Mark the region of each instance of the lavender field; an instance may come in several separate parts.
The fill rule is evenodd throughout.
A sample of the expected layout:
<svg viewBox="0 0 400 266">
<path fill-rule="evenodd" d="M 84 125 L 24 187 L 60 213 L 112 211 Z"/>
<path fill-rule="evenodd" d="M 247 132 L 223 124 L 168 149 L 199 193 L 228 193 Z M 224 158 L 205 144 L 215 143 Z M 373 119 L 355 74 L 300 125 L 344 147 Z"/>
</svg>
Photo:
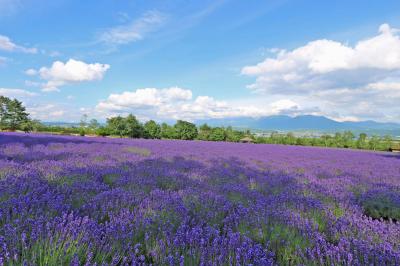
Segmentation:
<svg viewBox="0 0 400 266">
<path fill-rule="evenodd" d="M 91 138 L 8 133 L 0 133 L 0 265 L 339 265 L 400 265 L 400 157 L 392 154 L 360 151 L 293 146 L 242 144 L 217 142 Z"/>
</svg>

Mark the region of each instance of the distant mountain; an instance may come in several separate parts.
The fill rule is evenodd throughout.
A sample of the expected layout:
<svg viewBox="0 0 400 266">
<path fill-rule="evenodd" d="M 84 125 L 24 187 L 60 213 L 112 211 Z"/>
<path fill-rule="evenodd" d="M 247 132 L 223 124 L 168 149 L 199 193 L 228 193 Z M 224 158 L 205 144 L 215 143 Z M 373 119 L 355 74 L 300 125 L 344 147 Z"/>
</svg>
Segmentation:
<svg viewBox="0 0 400 266">
<path fill-rule="evenodd" d="M 274 116 L 270 116 L 257 118 L 243 117 L 220 119 L 205 119 L 196 121 L 196 124 L 202 124 L 206 123 L 211 126 L 231 126 L 237 128 L 260 130 L 296 131 L 307 131 L 330 132 L 334 132 L 348 130 L 359 132 L 363 131 L 367 133 L 382 134 L 390 134 L 395 135 L 400 134 L 400 124 L 392 123 L 382 123 L 370 120 L 357 122 L 339 122 L 322 116 L 304 115 L 293 117 L 282 115 L 278 115 Z"/>
</svg>

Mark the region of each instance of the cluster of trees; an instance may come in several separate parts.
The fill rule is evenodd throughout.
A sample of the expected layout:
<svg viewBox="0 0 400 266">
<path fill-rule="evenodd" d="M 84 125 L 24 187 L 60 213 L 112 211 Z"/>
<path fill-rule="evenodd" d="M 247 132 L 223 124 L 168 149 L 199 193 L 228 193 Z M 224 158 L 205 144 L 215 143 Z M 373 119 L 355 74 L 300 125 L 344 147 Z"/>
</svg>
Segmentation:
<svg viewBox="0 0 400 266">
<path fill-rule="evenodd" d="M 4 96 L 0 96 L 0 130 L 9 130 L 13 131 L 18 130 L 30 131 L 32 128 L 31 120 L 29 119 L 29 115 L 26 110 L 22 103 L 16 99 L 11 99 Z"/>
<path fill-rule="evenodd" d="M 113 136 L 136 138 L 159 139 L 163 138 L 166 139 L 198 140 L 221 141 L 230 141 L 237 142 L 247 134 L 250 135 L 250 132 L 245 132 L 234 130 L 230 127 L 225 128 L 221 127 L 209 127 L 206 123 L 198 128 L 195 124 L 187 121 L 179 120 L 173 125 L 168 125 L 167 123 L 157 124 L 154 120 L 150 120 L 142 124 L 134 115 L 131 114 L 126 117 L 119 116 L 108 118 L 105 126 L 101 126 L 97 121 L 93 119 L 87 124 L 87 116 L 82 119 L 80 124 L 81 134 L 92 133 L 102 136 L 115 135 Z"/>
<path fill-rule="evenodd" d="M 232 129 L 232 127 L 211 127 L 206 124 L 204 124 L 199 127 L 199 134 L 198 139 L 202 140 L 215 141 L 221 141 L 238 142 L 242 139 L 247 136 L 253 138 L 253 136 L 250 132 L 249 130 L 245 131 L 241 131 Z"/>
<path fill-rule="evenodd" d="M 79 134 L 83 136 L 87 134 L 102 136 L 114 136 L 136 138 L 159 139 L 205 140 L 208 141 L 223 141 L 238 142 L 245 137 L 250 137 L 256 143 L 282 144 L 291 145 L 314 146 L 379 150 L 385 151 L 390 150 L 394 143 L 394 141 L 391 136 L 380 137 L 376 136 L 368 137 L 365 133 L 361 133 L 356 137 L 351 131 L 339 132 L 332 135 L 326 134 L 319 137 L 296 136 L 292 133 L 283 134 L 275 132 L 268 136 L 255 136 L 248 131 L 241 131 L 232 129 L 232 127 L 211 127 L 205 124 L 198 127 L 194 124 L 187 121 L 179 120 L 173 125 L 169 125 L 165 123 L 159 124 L 152 120 L 142 123 L 133 115 L 131 114 L 126 117 L 118 116 L 107 119 L 106 125 L 102 125 L 95 119 L 88 120 L 88 116 L 84 115 L 81 120 L 79 127 L 49 126 L 43 124 L 39 121 L 30 119 L 29 115 L 21 102 L 15 99 L 11 99 L 4 96 L 0 96 L 0 130 L 11 130 L 9 131 L 21 130 L 27 132 L 32 131 L 57 133 L 66 134 Z"/>
<path fill-rule="evenodd" d="M 267 137 L 258 137 L 255 139 L 256 143 L 284 144 L 289 145 L 314 146 L 330 147 L 343 148 L 349 148 L 364 149 L 375 150 L 388 151 L 392 146 L 394 141 L 392 137 L 390 136 L 379 137 L 377 136 L 368 137 L 366 133 L 360 133 L 357 137 L 350 131 L 346 131 L 342 133 L 338 132 L 333 135 L 324 134 L 319 137 L 296 136 L 292 133 L 282 134 L 275 132 Z"/>
</svg>

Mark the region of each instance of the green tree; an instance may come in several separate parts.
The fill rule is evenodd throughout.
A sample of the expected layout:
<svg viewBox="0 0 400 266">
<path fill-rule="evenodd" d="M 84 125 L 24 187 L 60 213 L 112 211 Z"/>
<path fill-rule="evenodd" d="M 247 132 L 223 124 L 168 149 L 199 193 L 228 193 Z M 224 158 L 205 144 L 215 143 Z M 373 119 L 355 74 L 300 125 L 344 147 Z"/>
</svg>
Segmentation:
<svg viewBox="0 0 400 266">
<path fill-rule="evenodd" d="M 144 125 L 144 130 L 146 139 L 147 138 L 156 139 L 160 139 L 161 137 L 161 126 L 156 123 L 156 122 L 152 120 L 148 120 Z"/>
<path fill-rule="evenodd" d="M 86 132 L 87 122 L 88 116 L 87 114 L 83 114 L 80 121 L 80 125 L 79 132 L 80 136 L 85 136 Z"/>
<path fill-rule="evenodd" d="M 142 125 L 137 119 L 134 115 L 130 114 L 124 119 L 125 125 L 125 127 L 124 134 L 122 134 L 131 138 L 138 138 L 143 137 L 144 133 L 143 127 Z"/>
<path fill-rule="evenodd" d="M 295 135 L 291 132 L 290 132 L 285 135 L 287 136 L 284 136 L 284 143 L 282 144 L 292 145 L 296 144 L 296 139 Z"/>
<path fill-rule="evenodd" d="M 80 121 L 80 126 L 81 128 L 85 128 L 87 126 L 87 122 L 88 116 L 87 114 L 83 114 Z"/>
<path fill-rule="evenodd" d="M 323 141 L 323 146 L 327 147 L 331 145 L 330 144 L 331 136 L 327 134 L 323 134 L 321 137 L 322 143 Z"/>
<path fill-rule="evenodd" d="M 220 127 L 217 127 L 213 128 L 209 139 L 213 141 L 225 141 L 226 137 L 224 128 Z"/>
<path fill-rule="evenodd" d="M 96 135 L 104 137 L 110 135 L 110 131 L 109 127 L 108 127 L 101 126 L 97 128 L 95 132 L 96 132 Z"/>
<path fill-rule="evenodd" d="M 245 133 L 241 131 L 235 130 L 234 131 L 230 125 L 229 127 L 227 127 L 225 131 L 226 141 L 235 142 L 239 142 L 245 135 Z"/>
<path fill-rule="evenodd" d="M 21 129 L 22 125 L 23 125 L 29 122 L 29 115 L 26 110 L 22 103 L 16 99 L 12 100 L 4 96 L 0 96 L 0 125 L 1 129 L 9 129 L 13 131 L 17 129 Z"/>
<path fill-rule="evenodd" d="M 379 139 L 378 137 L 374 135 L 374 136 L 371 137 L 368 142 L 368 148 L 375 151 L 375 149 L 376 151 L 379 145 Z"/>
<path fill-rule="evenodd" d="M 12 101 L 8 98 L 3 96 L 0 96 L 0 129 L 2 129 L 2 130 L 7 128 L 7 122 L 9 117 L 8 108 L 9 102 Z"/>
<path fill-rule="evenodd" d="M 212 129 L 211 127 L 206 124 L 204 124 L 199 127 L 198 139 L 203 140 L 209 140 Z"/>
<path fill-rule="evenodd" d="M 95 130 L 99 128 L 100 126 L 99 122 L 95 119 L 91 119 L 89 122 L 89 128 L 93 130 Z"/>
<path fill-rule="evenodd" d="M 197 138 L 198 134 L 197 128 L 195 124 L 186 121 L 180 120 L 178 120 L 174 126 L 178 138 L 184 140 L 192 140 L 196 138 Z"/>
<path fill-rule="evenodd" d="M 118 117 L 112 117 L 107 119 L 107 126 L 108 130 L 111 135 L 117 135 L 121 137 L 124 136 L 126 128 L 126 124 L 124 118 L 120 116 L 116 116 Z"/>
<path fill-rule="evenodd" d="M 175 127 L 169 125 L 165 123 L 162 123 L 161 128 L 161 134 L 162 138 L 170 139 L 174 139 L 178 138 L 177 135 L 175 128 Z"/>
<path fill-rule="evenodd" d="M 344 147 L 342 134 L 340 132 L 336 132 L 334 136 L 334 139 L 335 147 Z"/>
<path fill-rule="evenodd" d="M 344 148 L 349 148 L 354 147 L 354 141 L 353 141 L 355 136 L 354 135 L 351 131 L 345 131 L 342 136 L 344 145 Z"/>
<path fill-rule="evenodd" d="M 382 150 L 387 151 L 389 151 L 391 147 L 393 140 L 393 138 L 389 135 L 385 135 L 382 141 Z"/>
<path fill-rule="evenodd" d="M 359 149 L 363 149 L 367 147 L 367 135 L 364 133 L 360 133 L 358 138 L 356 142 L 356 147 Z"/>
</svg>

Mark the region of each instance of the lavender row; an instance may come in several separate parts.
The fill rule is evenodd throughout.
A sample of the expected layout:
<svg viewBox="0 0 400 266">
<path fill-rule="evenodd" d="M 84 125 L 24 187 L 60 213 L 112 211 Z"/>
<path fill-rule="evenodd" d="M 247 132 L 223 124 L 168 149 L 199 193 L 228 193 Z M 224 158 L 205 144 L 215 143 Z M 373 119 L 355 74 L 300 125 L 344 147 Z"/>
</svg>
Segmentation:
<svg viewBox="0 0 400 266">
<path fill-rule="evenodd" d="M 400 226 L 397 216 L 400 206 L 400 157 L 385 153 L 294 146 L 260 145 L 216 142 L 93 138 L 7 133 L 0 133 L 0 265 L 318 265 L 400 265 Z"/>
</svg>

